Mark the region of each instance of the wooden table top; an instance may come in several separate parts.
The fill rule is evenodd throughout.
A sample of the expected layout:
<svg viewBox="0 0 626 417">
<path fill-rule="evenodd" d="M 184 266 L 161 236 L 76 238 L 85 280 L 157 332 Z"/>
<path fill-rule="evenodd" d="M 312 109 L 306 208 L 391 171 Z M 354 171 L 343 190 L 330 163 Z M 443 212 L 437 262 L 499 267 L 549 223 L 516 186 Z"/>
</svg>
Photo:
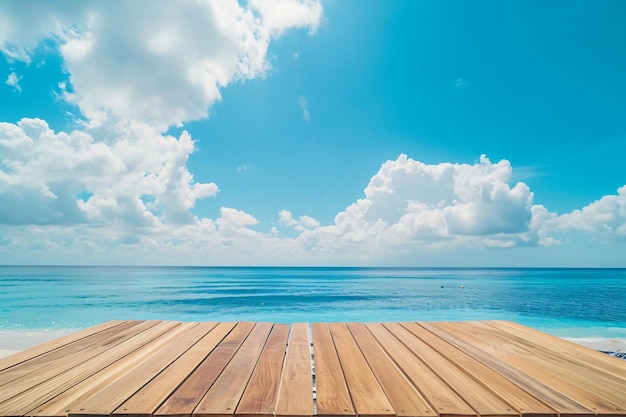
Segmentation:
<svg viewBox="0 0 626 417">
<path fill-rule="evenodd" d="M 511 322 L 321 323 L 272 324 L 259 322 L 195 323 L 148 321 L 113 321 L 80 331 L 0 360 L 0 417 L 29 416 L 116 416 L 191 416 L 294 416 L 434 417 L 489 416 L 626 416 L 626 361 L 601 353 Z"/>
</svg>

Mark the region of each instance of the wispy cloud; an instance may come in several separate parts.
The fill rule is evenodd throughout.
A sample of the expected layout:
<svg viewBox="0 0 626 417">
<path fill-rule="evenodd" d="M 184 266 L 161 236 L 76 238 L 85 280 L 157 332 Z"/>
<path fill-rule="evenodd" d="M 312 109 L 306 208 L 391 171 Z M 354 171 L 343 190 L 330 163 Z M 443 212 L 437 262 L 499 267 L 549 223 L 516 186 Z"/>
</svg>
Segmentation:
<svg viewBox="0 0 626 417">
<path fill-rule="evenodd" d="M 21 86 L 19 84 L 20 80 L 21 82 L 22 77 L 17 75 L 15 72 L 11 72 L 13 73 L 10 73 L 5 82 L 6 85 L 13 87 L 15 91 L 21 92 L 22 90 Z"/>
<path fill-rule="evenodd" d="M 467 82 L 462 78 L 458 78 L 455 83 L 454 86 L 455 88 L 459 88 L 463 87 L 467 85 Z"/>
<path fill-rule="evenodd" d="M 311 121 L 311 117 L 310 113 L 308 109 L 308 101 L 306 97 L 304 96 L 300 96 L 298 101 L 299 105 L 302 110 L 302 114 L 304 121 L 308 123 Z"/>
<path fill-rule="evenodd" d="M 243 164 L 243 165 L 237 167 L 237 171 L 240 172 L 244 172 L 255 168 L 254 165 L 247 164 Z"/>
</svg>

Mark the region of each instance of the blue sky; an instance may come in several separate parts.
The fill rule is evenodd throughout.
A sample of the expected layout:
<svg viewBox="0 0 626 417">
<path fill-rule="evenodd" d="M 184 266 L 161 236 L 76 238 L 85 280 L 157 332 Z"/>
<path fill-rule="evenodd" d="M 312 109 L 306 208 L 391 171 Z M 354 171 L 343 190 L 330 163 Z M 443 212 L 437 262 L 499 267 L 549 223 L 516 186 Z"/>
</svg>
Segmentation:
<svg viewBox="0 0 626 417">
<path fill-rule="evenodd" d="M 80 7 L 61 1 L 0 2 L 0 78 L 0 217 L 0 263 L 337 265 L 498 266 L 626 266 L 626 170 L 622 162 L 626 149 L 626 35 L 624 2 L 545 2 L 327 1 L 256 0 L 245 2 L 84 2 Z"/>
</svg>

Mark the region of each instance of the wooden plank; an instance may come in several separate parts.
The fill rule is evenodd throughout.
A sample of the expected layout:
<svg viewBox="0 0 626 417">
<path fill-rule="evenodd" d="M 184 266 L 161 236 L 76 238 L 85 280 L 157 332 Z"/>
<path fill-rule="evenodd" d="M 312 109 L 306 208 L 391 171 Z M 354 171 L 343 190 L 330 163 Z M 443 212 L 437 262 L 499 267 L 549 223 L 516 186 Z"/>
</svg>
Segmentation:
<svg viewBox="0 0 626 417">
<path fill-rule="evenodd" d="M 269 323 L 257 323 L 235 355 L 197 406 L 193 413 L 194 416 L 212 416 L 225 417 L 232 416 L 240 400 L 266 342 L 273 325 Z"/>
<path fill-rule="evenodd" d="M 62 379 L 64 374 L 69 370 L 76 369 L 79 365 L 87 362 L 91 359 L 98 356 L 97 354 L 86 355 L 82 354 L 77 354 L 64 360 L 58 360 L 50 363 L 50 366 L 45 367 L 39 372 L 33 375 L 25 375 L 13 381 L 9 386 L 5 386 L 0 393 L 0 404 L 33 388 L 42 385 L 55 385 L 58 379 Z M 135 336 L 145 330 L 158 324 L 158 322 L 144 322 L 120 332 L 121 336 L 117 335 L 112 336 L 118 344 L 127 339 Z M 104 353 L 109 350 L 106 346 L 100 348 L 97 353 Z M 104 339 L 108 341 L 111 339 Z"/>
<path fill-rule="evenodd" d="M 143 387 L 114 411 L 113 416 L 136 417 L 150 417 L 158 408 L 183 382 L 203 361 L 234 327 L 236 323 L 220 323 L 165 370 Z"/>
<path fill-rule="evenodd" d="M 475 380 L 497 396 L 510 404 L 524 416 L 550 416 L 555 417 L 558 415 L 557 411 L 551 408 L 534 397 L 510 381 L 465 353 L 461 350 L 438 337 L 421 326 L 416 325 L 412 325 L 409 330 L 432 348 L 441 354 L 450 362 L 467 374 L 472 376 Z"/>
<path fill-rule="evenodd" d="M 475 336 L 472 342 L 481 349 L 534 378 L 538 380 L 597 414 L 604 415 L 619 415 L 621 412 L 619 408 L 591 393 L 585 388 L 579 387 L 569 382 L 566 376 L 546 368 L 544 364 L 529 354 L 525 354 L 507 341 L 499 338 L 486 329 L 478 327 L 478 323 L 455 323 L 454 325 Z M 588 386 L 593 385 L 592 381 L 588 381 Z"/>
<path fill-rule="evenodd" d="M 120 405 L 151 380 L 209 332 L 217 323 L 184 323 L 166 335 L 170 339 L 163 344 L 162 348 L 144 356 L 141 361 L 133 366 L 127 366 L 123 368 L 123 373 L 100 389 L 83 396 L 69 405 L 67 413 L 69 417 L 108 416 Z"/>
<path fill-rule="evenodd" d="M 611 372 L 607 372 L 600 367 L 596 366 L 596 358 L 592 355 L 583 355 L 581 359 L 575 355 L 570 355 L 571 351 L 567 350 L 563 350 L 561 344 L 553 345 L 548 335 L 544 337 L 534 337 L 522 332 L 517 328 L 508 326 L 505 324 L 489 321 L 480 322 L 480 326 L 487 326 L 511 338 L 512 343 L 526 350 L 531 351 L 555 364 L 562 366 L 566 366 L 573 371 L 581 374 L 594 373 L 596 384 L 602 384 L 608 387 L 626 385 L 626 369 L 620 374 L 615 375 Z M 573 343 L 564 341 L 565 343 L 574 345 Z M 592 352 L 592 349 L 582 348 Z"/>
<path fill-rule="evenodd" d="M 309 326 L 305 323 L 296 323 L 292 325 L 286 354 L 281 377 L 279 390 L 275 413 L 276 417 L 312 417 L 314 413 L 313 392 L 312 374 L 309 335 Z"/>
<path fill-rule="evenodd" d="M 60 348 L 67 345 L 105 330 L 122 324 L 125 321 L 110 321 L 89 328 L 78 331 L 34 347 L 25 350 L 4 358 L 0 359 L 0 371 L 7 369 L 27 361 L 32 360 L 42 355 Z"/>
<path fill-rule="evenodd" d="M 73 343 L 66 345 L 10 368 L 0 373 L 0 386 L 11 384 L 14 390 L 21 383 L 31 385 L 61 373 L 104 351 L 143 330 L 141 327 L 135 327 L 142 322 L 135 321 L 133 322 L 126 322 L 114 327 L 83 338 Z"/>
<path fill-rule="evenodd" d="M 384 324 L 393 333 L 398 337 L 402 337 L 402 342 L 410 349 L 436 374 L 444 381 L 468 404 L 481 415 L 496 416 L 511 416 L 520 414 L 509 404 L 497 397 L 469 375 L 457 368 L 436 351 L 418 338 L 406 328 L 411 328 L 411 324 L 401 325 L 397 323 Z"/>
<path fill-rule="evenodd" d="M 105 324 L 32 349 L 32 359 L 21 354 L 0 372 L 0 417 L 34 416 L 41 417 L 106 417 L 196 416 L 279 417 L 347 416 L 450 417 L 490 416 L 561 417 L 626 417 L 626 363 L 513 323 L 498 321 L 462 323 L 316 324 L 312 325 L 317 377 L 317 414 L 313 405 L 310 349 L 307 324 L 294 325 L 290 335 L 287 326 L 249 323 L 221 324 L 211 330 L 212 324 L 165 322 L 117 322 Z"/>
<path fill-rule="evenodd" d="M 391 416 L 395 415 L 392 406 L 369 366 L 358 346 L 344 323 L 330 323 L 329 327 L 341 365 L 355 410 L 359 416 L 367 416 L 378 417 Z"/>
<path fill-rule="evenodd" d="M 97 387 L 106 382 L 108 378 L 114 378 L 124 366 L 141 360 L 142 356 L 159 347 L 160 337 L 176 327 L 180 323 L 172 322 L 160 322 L 137 335 L 84 363 L 79 367 L 74 368 L 38 386 L 11 400 L 11 410 L 24 410 L 19 413 L 35 416 L 66 416 L 66 406 L 84 392 Z M 146 321 L 146 325 L 152 323 Z"/>
<path fill-rule="evenodd" d="M 420 359 L 407 346 L 403 341 L 410 344 L 410 337 L 407 331 L 394 335 L 381 323 L 368 323 L 366 326 L 391 358 L 423 396 L 433 407 L 441 417 L 461 417 L 474 416 L 478 415 L 471 407 Z"/>
<path fill-rule="evenodd" d="M 624 396 L 626 385 L 617 378 L 612 378 L 607 381 L 606 375 L 583 366 L 578 366 L 567 359 L 537 347 L 527 342 L 522 338 L 510 333 L 496 329 L 484 323 L 476 322 L 473 325 L 498 338 L 511 344 L 510 352 L 516 355 L 525 362 L 541 368 L 545 372 L 549 372 L 552 382 L 560 381 L 560 387 L 568 391 L 567 395 L 576 400 L 588 398 L 593 398 L 595 403 L 600 398 L 603 405 L 613 408 L 612 413 L 626 413 L 626 396 Z"/>
<path fill-rule="evenodd" d="M 246 339 L 255 323 L 245 322 L 240 322 L 234 328 L 174 392 L 157 410 L 153 415 L 158 416 L 190 416 L 198 404 Z"/>
<path fill-rule="evenodd" d="M 471 335 L 464 334 L 462 330 L 456 328 L 448 323 L 419 323 L 424 327 L 442 339 L 458 347 L 464 352 L 502 376 L 523 389 L 534 397 L 558 411 L 561 416 L 571 416 L 590 417 L 595 414 L 590 410 L 575 402 L 547 385 L 534 379 L 518 369 L 511 366 L 471 344 Z"/>
<path fill-rule="evenodd" d="M 360 349 L 394 409 L 397 416 L 415 417 L 422 416 L 430 417 L 437 416 L 437 414 L 410 382 L 391 360 L 366 328 L 363 323 L 348 323 L 347 326 Z"/>
<path fill-rule="evenodd" d="M 316 377 L 316 392 L 317 416 L 337 416 L 356 415 L 332 338 L 326 323 L 314 323 L 312 326 L 312 332 Z"/>
<path fill-rule="evenodd" d="M 626 381 L 626 361 L 557 337 L 512 322 L 500 321 L 488 321 L 484 323 L 491 326 L 511 333 L 515 333 L 528 342 L 531 342 L 538 347 L 566 358 L 578 364 L 597 369 L 598 371 L 620 379 L 622 381 Z"/>
<path fill-rule="evenodd" d="M 274 326 L 269 336 L 246 388 L 236 409 L 235 415 L 245 417 L 251 417 L 262 416 L 267 417 L 274 416 L 279 385 L 290 327 L 289 325 L 274 325 Z"/>
</svg>

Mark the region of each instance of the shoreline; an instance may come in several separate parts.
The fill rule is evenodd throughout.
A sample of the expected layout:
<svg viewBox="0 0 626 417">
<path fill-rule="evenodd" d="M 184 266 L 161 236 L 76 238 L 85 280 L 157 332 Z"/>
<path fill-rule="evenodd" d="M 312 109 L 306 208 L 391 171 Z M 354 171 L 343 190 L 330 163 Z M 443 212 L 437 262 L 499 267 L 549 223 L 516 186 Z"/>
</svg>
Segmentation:
<svg viewBox="0 0 626 417">
<path fill-rule="evenodd" d="M 12 330 L 0 329 L 0 358 L 6 357 L 27 349 L 53 340 L 79 330 L 80 329 L 58 329 L 30 330 Z"/>
<path fill-rule="evenodd" d="M 34 330 L 12 330 L 0 329 L 0 358 L 6 357 L 24 350 L 53 340 L 79 330 L 80 329 L 56 329 Z M 617 338 L 589 337 L 579 338 L 556 336 L 563 339 L 589 348 L 594 350 L 608 352 L 626 352 L 626 338 Z"/>
</svg>

